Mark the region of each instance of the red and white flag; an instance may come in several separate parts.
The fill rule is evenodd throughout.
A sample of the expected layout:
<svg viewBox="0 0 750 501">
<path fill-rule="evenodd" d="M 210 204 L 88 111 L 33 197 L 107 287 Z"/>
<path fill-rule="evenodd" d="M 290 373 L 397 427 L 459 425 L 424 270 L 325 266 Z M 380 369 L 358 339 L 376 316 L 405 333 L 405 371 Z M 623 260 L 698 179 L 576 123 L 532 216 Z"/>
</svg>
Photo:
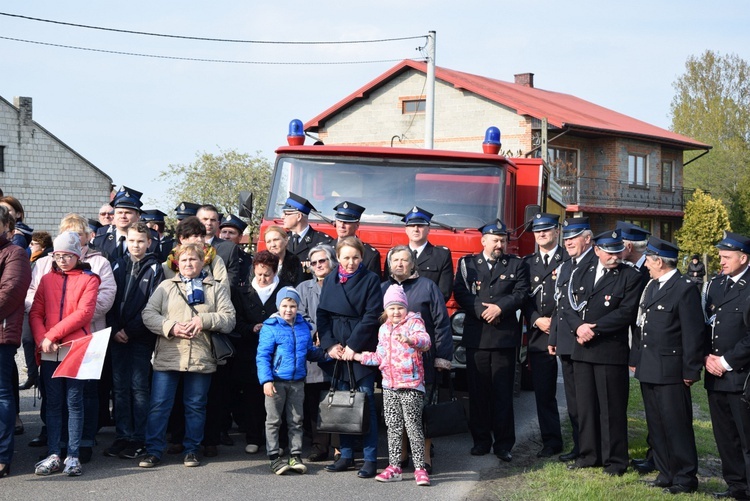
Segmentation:
<svg viewBox="0 0 750 501">
<path fill-rule="evenodd" d="M 83 380 L 100 379 L 107 348 L 110 337 L 111 328 L 109 327 L 102 330 L 95 332 L 90 336 L 86 336 L 72 341 L 69 352 L 61 362 L 51 377 L 63 377 Z"/>
</svg>

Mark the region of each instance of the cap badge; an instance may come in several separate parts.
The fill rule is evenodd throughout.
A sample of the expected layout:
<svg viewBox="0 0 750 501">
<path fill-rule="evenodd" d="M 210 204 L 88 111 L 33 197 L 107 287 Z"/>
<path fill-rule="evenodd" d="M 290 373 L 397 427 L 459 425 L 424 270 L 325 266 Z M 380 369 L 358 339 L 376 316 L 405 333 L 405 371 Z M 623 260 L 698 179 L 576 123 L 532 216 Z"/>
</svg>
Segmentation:
<svg viewBox="0 0 750 501">
<path fill-rule="evenodd" d="M 613 237 L 611 238 L 617 238 L 617 234 L 616 232 L 612 232 L 611 236 Z"/>
</svg>

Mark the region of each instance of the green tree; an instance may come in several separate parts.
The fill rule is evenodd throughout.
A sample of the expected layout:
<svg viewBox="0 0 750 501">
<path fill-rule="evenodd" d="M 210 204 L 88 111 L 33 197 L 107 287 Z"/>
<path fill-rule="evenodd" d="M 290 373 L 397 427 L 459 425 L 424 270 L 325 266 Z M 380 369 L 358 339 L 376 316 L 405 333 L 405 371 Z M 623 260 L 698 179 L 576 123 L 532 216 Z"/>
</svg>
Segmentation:
<svg viewBox="0 0 750 501">
<path fill-rule="evenodd" d="M 694 192 L 693 199 L 686 204 L 683 226 L 676 233 L 677 242 L 682 252 L 688 256 L 699 254 L 708 257 L 710 271 L 718 270 L 718 250 L 714 245 L 723 238 L 723 230 L 731 230 L 728 212 L 725 206 L 717 199 L 699 189 Z"/>
<path fill-rule="evenodd" d="M 272 171 L 271 163 L 258 152 L 253 156 L 233 150 L 220 150 L 219 154 L 197 152 L 195 161 L 189 164 L 171 164 L 159 174 L 158 179 L 170 181 L 171 186 L 167 191 L 170 198 L 170 211 L 182 201 L 211 204 L 215 205 L 220 212 L 237 214 L 239 206 L 238 198 L 240 191 L 250 191 L 254 195 L 252 220 L 248 222 L 250 235 L 257 234 L 270 190 Z"/>
<path fill-rule="evenodd" d="M 724 55 L 708 50 L 698 57 L 690 56 L 686 63 L 686 71 L 674 84 L 676 93 L 671 104 L 672 130 L 713 146 L 712 152 L 685 166 L 685 187 L 702 189 L 719 198 L 729 208 L 730 221 L 737 232 L 746 233 L 750 226 L 750 215 L 746 209 L 750 194 L 750 68 L 747 62 L 734 54 Z M 698 155 L 700 153 L 686 153 L 686 160 Z"/>
</svg>

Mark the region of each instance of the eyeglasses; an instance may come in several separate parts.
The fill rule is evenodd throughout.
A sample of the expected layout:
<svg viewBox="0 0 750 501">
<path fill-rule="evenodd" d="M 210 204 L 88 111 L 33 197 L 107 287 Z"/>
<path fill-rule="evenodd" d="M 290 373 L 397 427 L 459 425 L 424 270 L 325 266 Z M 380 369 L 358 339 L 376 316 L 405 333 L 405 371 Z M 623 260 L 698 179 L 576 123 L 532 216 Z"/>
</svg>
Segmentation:
<svg viewBox="0 0 750 501">
<path fill-rule="evenodd" d="M 71 261 L 74 257 L 77 257 L 73 254 L 69 254 L 68 253 L 64 254 L 53 254 L 53 259 L 57 262 L 67 262 Z"/>
<path fill-rule="evenodd" d="M 322 265 L 328 262 L 328 259 L 321 259 L 319 260 L 310 262 L 311 267 L 315 267 L 321 265 Z"/>
<path fill-rule="evenodd" d="M 114 212 L 100 212 L 99 215 L 102 216 L 114 216 Z"/>
</svg>

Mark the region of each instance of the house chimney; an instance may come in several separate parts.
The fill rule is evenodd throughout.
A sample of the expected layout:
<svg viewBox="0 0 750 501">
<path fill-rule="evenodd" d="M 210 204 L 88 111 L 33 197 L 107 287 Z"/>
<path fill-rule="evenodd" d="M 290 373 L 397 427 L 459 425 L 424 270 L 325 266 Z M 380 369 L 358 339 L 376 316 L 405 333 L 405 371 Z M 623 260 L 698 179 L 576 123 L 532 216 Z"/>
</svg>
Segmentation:
<svg viewBox="0 0 750 501">
<path fill-rule="evenodd" d="M 534 88 L 534 78 L 533 80 L 534 74 L 532 73 L 524 73 L 520 74 L 514 74 L 516 84 L 532 88 Z"/>
<path fill-rule="evenodd" d="M 23 126 L 24 125 L 29 125 L 33 119 L 32 108 L 32 97 L 20 97 L 16 96 L 14 99 L 14 105 L 19 111 L 19 118 Z"/>
</svg>

